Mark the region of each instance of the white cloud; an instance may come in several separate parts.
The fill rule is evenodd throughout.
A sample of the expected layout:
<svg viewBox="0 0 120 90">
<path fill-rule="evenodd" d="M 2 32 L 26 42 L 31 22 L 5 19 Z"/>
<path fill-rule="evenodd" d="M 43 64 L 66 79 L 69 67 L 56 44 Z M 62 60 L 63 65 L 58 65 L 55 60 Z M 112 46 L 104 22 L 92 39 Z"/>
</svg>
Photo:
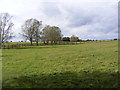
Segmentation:
<svg viewBox="0 0 120 90">
<path fill-rule="evenodd" d="M 20 31 L 21 31 L 21 26 L 24 22 L 27 19 L 32 18 L 36 18 L 43 21 L 43 24 L 55 25 L 60 27 L 61 28 L 64 35 L 66 36 L 70 36 L 73 34 L 77 35 L 78 36 L 83 39 L 91 38 L 92 39 L 104 39 L 113 38 L 117 37 L 117 10 L 118 0 L 2 0 L 0 4 L 0 13 L 7 12 L 11 14 L 13 16 L 12 21 L 13 21 L 15 25 L 13 29 L 13 30 L 17 36 Z"/>
</svg>

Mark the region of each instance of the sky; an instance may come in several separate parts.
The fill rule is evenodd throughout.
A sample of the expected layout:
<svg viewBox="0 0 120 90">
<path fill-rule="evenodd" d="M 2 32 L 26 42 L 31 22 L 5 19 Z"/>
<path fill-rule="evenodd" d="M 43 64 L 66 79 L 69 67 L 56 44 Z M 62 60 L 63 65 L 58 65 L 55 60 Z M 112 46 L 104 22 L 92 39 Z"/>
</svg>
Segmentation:
<svg viewBox="0 0 120 90">
<path fill-rule="evenodd" d="M 61 30 L 63 35 L 66 36 L 76 35 L 77 36 L 81 39 L 88 39 L 101 40 L 118 38 L 118 1 L 120 0 L 1 0 L 0 3 L 0 13 L 4 13 L 6 12 L 13 16 L 12 19 L 11 19 L 14 24 L 12 31 L 13 31 L 15 36 L 12 40 L 13 41 L 18 41 L 23 40 L 22 36 L 18 33 L 21 33 L 22 32 L 21 27 L 27 19 L 34 18 L 39 19 L 37 20 L 42 21 L 43 27 L 46 25 L 56 26 L 60 27 Z"/>
</svg>

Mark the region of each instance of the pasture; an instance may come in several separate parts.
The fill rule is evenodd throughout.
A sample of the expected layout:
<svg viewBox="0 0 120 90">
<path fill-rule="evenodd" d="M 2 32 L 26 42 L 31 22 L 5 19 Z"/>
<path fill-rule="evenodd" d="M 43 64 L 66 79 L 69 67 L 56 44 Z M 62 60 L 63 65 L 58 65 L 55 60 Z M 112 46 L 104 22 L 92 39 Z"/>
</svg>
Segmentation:
<svg viewBox="0 0 120 90">
<path fill-rule="evenodd" d="M 118 87 L 118 41 L 116 40 L 112 41 L 91 42 L 73 45 L 58 45 L 38 46 L 30 46 L 22 49 L 3 49 L 2 52 L 2 64 L 3 70 L 2 68 L 3 80 L 3 88 L 11 87 L 14 88 L 114 88 Z"/>
</svg>

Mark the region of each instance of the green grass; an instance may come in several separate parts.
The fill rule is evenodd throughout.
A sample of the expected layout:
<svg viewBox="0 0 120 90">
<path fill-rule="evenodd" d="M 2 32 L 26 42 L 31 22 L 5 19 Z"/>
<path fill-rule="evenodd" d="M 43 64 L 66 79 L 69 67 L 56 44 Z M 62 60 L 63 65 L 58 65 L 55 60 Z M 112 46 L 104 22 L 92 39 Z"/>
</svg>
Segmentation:
<svg viewBox="0 0 120 90">
<path fill-rule="evenodd" d="M 114 88 L 118 87 L 118 41 L 105 41 L 103 42 L 89 42 L 84 44 L 68 45 L 63 45 L 43 46 L 32 46 L 22 49 L 3 49 L 3 56 L 2 54 L 3 61 L 3 65 L 2 63 L 3 69 L 3 87 L 14 87 L 21 88 L 19 87 L 28 88 Z"/>
</svg>

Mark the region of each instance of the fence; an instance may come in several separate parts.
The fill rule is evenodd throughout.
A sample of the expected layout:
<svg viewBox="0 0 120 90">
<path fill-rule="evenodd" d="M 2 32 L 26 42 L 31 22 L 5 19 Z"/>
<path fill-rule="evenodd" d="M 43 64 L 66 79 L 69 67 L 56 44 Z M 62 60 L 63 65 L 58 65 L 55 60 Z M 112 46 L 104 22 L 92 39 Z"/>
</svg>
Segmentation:
<svg viewBox="0 0 120 90">
<path fill-rule="evenodd" d="M 13 45 L 11 44 L 6 45 L 8 44 L 5 45 L 5 44 L 2 45 L 2 49 L 16 49 L 25 48 L 29 46 L 36 46 L 36 43 L 31 44 L 33 45 L 29 44 L 14 44 Z M 50 44 L 46 44 L 42 43 L 38 44 L 38 46 L 42 46 L 49 45 L 60 45 L 73 44 L 79 44 L 76 42 L 61 42 L 54 44 L 48 43 Z"/>
<path fill-rule="evenodd" d="M 28 45 L 22 44 L 17 44 L 15 45 L 2 45 L 2 49 L 6 49 L 17 48 L 23 48 L 27 46 Z"/>
</svg>

